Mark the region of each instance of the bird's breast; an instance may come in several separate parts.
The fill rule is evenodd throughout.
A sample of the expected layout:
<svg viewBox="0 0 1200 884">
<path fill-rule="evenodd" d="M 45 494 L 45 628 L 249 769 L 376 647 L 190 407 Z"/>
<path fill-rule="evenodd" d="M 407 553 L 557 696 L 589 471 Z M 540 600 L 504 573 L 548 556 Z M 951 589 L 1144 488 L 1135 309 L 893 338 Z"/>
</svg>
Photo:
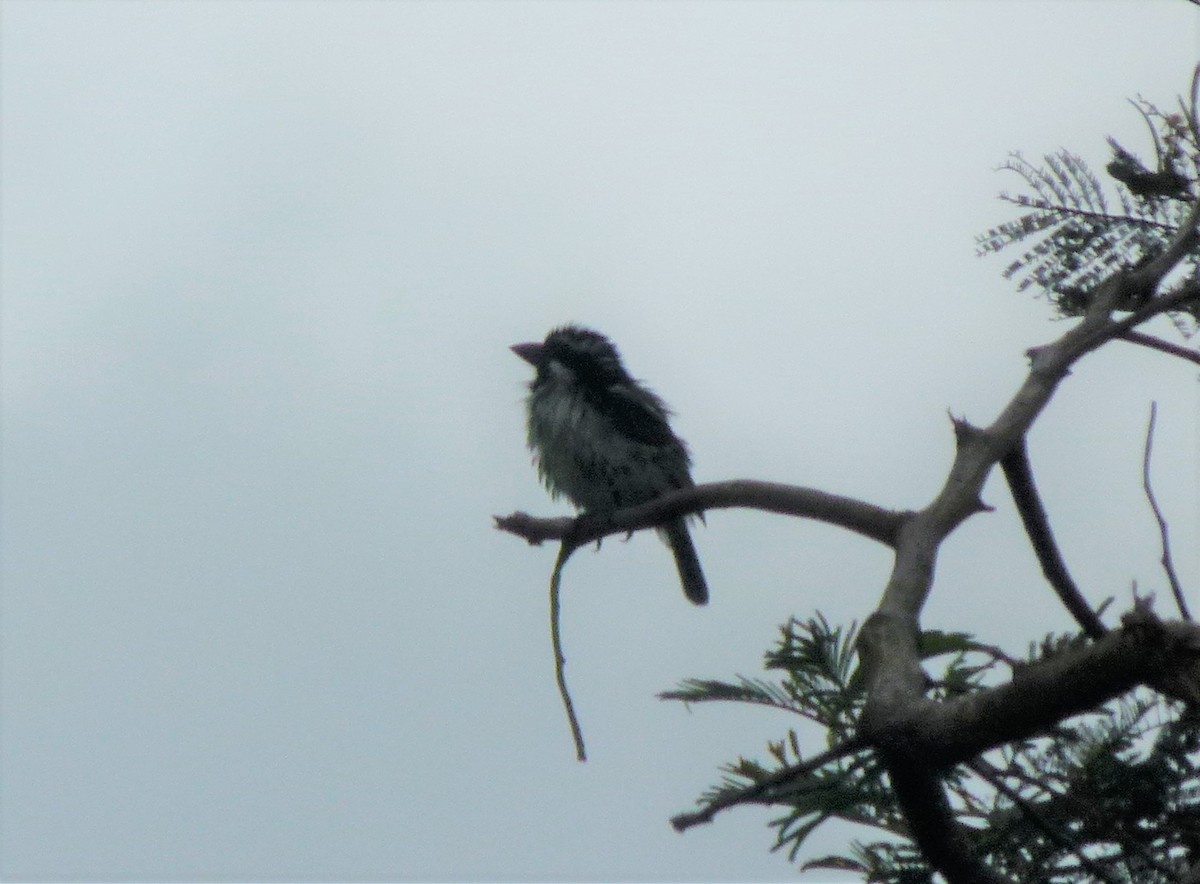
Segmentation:
<svg viewBox="0 0 1200 884">
<path fill-rule="evenodd" d="M 535 454 L 538 470 L 551 494 L 564 494 L 579 508 L 593 512 L 610 510 L 646 502 L 669 490 L 690 485 L 685 455 L 673 449 L 643 443 L 622 434 L 594 403 L 581 393 L 560 387 L 549 386 L 532 392 L 529 399 L 528 442 Z"/>
</svg>

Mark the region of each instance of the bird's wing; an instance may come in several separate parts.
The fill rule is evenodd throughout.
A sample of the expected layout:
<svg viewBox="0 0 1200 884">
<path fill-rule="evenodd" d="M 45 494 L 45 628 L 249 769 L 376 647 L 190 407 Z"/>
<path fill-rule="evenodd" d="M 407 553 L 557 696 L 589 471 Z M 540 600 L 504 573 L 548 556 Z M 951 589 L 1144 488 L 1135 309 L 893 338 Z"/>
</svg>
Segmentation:
<svg viewBox="0 0 1200 884">
<path fill-rule="evenodd" d="M 624 384 L 615 384 L 606 388 L 603 411 L 611 417 L 615 429 L 627 437 L 644 444 L 658 446 L 682 446 L 682 442 L 674 434 L 670 428 L 665 405 L 651 392 Z"/>
</svg>

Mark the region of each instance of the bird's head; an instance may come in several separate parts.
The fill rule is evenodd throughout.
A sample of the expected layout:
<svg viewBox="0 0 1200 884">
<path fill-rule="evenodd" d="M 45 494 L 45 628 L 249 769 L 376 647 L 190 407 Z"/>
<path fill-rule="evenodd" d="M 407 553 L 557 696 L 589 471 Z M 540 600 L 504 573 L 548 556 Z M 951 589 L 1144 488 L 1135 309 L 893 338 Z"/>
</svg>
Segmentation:
<svg viewBox="0 0 1200 884">
<path fill-rule="evenodd" d="M 514 345 L 511 350 L 537 369 L 538 380 L 567 374 L 585 384 L 608 385 L 631 380 L 621 362 L 618 351 L 608 338 L 598 332 L 576 325 L 566 325 L 552 330 L 542 343 L 531 342 Z"/>
</svg>

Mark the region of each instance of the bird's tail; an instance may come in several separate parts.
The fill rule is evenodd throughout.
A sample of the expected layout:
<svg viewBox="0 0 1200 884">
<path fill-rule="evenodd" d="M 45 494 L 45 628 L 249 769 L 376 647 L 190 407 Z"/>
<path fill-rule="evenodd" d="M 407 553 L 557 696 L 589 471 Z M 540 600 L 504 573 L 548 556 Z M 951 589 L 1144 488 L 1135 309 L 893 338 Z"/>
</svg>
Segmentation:
<svg viewBox="0 0 1200 884">
<path fill-rule="evenodd" d="M 662 533 L 673 553 L 684 592 L 688 599 L 699 606 L 708 602 L 708 588 L 693 544 L 685 521 L 681 519 L 664 526 Z"/>
</svg>

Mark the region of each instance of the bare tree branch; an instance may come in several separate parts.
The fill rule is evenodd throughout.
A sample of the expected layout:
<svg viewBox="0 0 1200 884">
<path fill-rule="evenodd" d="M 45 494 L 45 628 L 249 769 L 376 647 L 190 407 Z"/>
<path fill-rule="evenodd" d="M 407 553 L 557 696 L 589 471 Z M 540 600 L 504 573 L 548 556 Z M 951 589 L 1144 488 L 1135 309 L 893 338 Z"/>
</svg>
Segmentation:
<svg viewBox="0 0 1200 884">
<path fill-rule="evenodd" d="M 1186 604 L 1182 587 L 1174 568 L 1172 557 L 1170 551 L 1168 525 L 1155 498 L 1151 483 L 1150 470 L 1153 435 L 1156 421 L 1157 403 L 1152 401 L 1147 427 L 1143 461 L 1143 487 L 1159 528 L 1162 552 L 1160 560 L 1166 574 L 1177 604 L 1183 618 L 1190 621 L 1192 618 Z"/>
<path fill-rule="evenodd" d="M 1109 340 L 1123 337 L 1124 333 L 1155 316 L 1200 303 L 1200 284 L 1193 282 L 1180 287 L 1169 294 L 1143 305 L 1122 320 L 1113 323 L 1104 336 L 1087 349 L 1094 349 Z"/>
<path fill-rule="evenodd" d="M 1163 297 L 1142 299 L 1143 291 L 1151 294 L 1164 277 L 1200 242 L 1196 229 L 1200 200 L 1188 215 L 1187 222 L 1164 252 L 1135 272 L 1115 275 L 1102 284 L 1083 319 L 1057 341 L 1029 352 L 1031 367 L 1025 382 L 989 428 L 980 429 L 956 424 L 958 447 L 949 475 L 939 494 L 927 507 L 904 520 L 896 541 L 896 560 L 878 608 L 865 623 L 860 635 L 860 645 L 878 642 L 890 652 L 869 655 L 880 665 L 867 668 L 868 698 L 863 720 L 869 729 L 877 719 L 889 719 L 889 711 L 921 698 L 925 679 L 918 660 L 919 615 L 931 586 L 937 550 L 942 540 L 966 518 L 983 508 L 979 495 L 990 470 L 1018 444 L 1048 402 L 1073 363 L 1108 340 L 1146 320 L 1200 296 L 1200 287 L 1182 287 Z M 1118 322 L 1111 317 L 1115 307 L 1130 300 L 1142 305 Z"/>
<path fill-rule="evenodd" d="M 1189 623 L 1160 621 L 1150 610 L 1148 602 L 1140 599 L 1132 612 L 1123 617 L 1123 626 L 1092 643 L 1076 647 L 1015 671 L 1011 682 L 941 702 L 920 698 L 895 711 L 883 727 L 874 724 L 862 734 L 873 744 L 902 744 L 909 753 L 934 769 L 945 769 L 1005 743 L 1038 735 L 1059 721 L 1095 708 L 1141 684 L 1167 690 L 1184 701 L 1200 701 L 1200 627 Z M 869 645 L 868 655 L 889 650 Z"/>
<path fill-rule="evenodd" d="M 1136 271 L 1114 275 L 1099 286 L 1083 319 L 1054 343 L 1030 351 L 1030 374 L 991 426 L 981 429 L 956 421 L 957 452 L 945 484 L 932 502 L 903 522 L 896 538 L 894 567 L 879 604 L 859 632 L 859 651 L 868 692 L 858 732 L 880 750 L 895 782 L 902 779 L 913 787 L 905 812 L 941 817 L 937 803 L 946 799 L 934 776 L 938 767 L 969 759 L 982 750 L 1025 736 L 1121 694 L 1141 682 L 1155 680 L 1200 698 L 1195 682 L 1161 668 L 1146 670 L 1148 660 L 1163 660 L 1163 647 L 1148 655 L 1145 641 L 1132 640 L 1141 624 L 1133 622 L 1073 655 L 1064 655 L 1039 667 L 1032 681 L 1026 672 L 1008 685 L 942 703 L 925 699 L 926 678 L 919 659 L 920 614 L 931 588 L 937 552 L 942 541 L 965 519 L 984 508 L 979 496 L 991 469 L 1018 446 L 1074 363 L 1088 353 L 1153 316 L 1176 309 L 1200 294 L 1200 288 L 1185 286 L 1160 297 L 1153 296 L 1164 277 L 1200 243 L 1196 227 L 1200 206 L 1197 200 L 1185 224 L 1164 251 Z M 927 857 L 950 879 L 979 880 L 958 854 L 959 842 L 941 843 L 937 831 L 920 829 L 913 818 L 916 840 Z M 1173 666 L 1191 671 L 1200 648 L 1200 633 L 1177 637 L 1159 623 L 1160 643 L 1174 650 Z M 1121 304 L 1139 305 L 1118 322 L 1111 314 Z"/>
<path fill-rule="evenodd" d="M 949 884 L 1000 884 L 1007 881 L 976 857 L 967 834 L 957 820 L 940 781 L 922 762 L 913 762 L 906 751 L 895 756 L 887 752 L 881 753 L 890 775 L 891 784 L 912 831 L 912 835 L 928 862 L 944 875 Z"/>
<path fill-rule="evenodd" d="M 1028 536 L 1047 580 L 1058 595 L 1063 604 L 1090 637 L 1098 638 L 1106 634 L 1107 629 L 1087 602 L 1070 575 L 1058 549 L 1050 525 L 1035 484 L 1025 442 L 1023 437 L 1001 460 L 1001 465 Z"/>
<path fill-rule="evenodd" d="M 672 518 L 715 509 L 742 507 L 813 519 L 842 527 L 891 546 L 907 514 L 810 488 L 746 479 L 703 484 L 669 493 L 648 503 L 601 516 L 585 514 L 577 518 L 537 518 L 521 512 L 494 517 L 497 529 L 520 536 L 535 545 L 547 540 L 562 540 L 576 547 L 607 536 L 655 527 Z"/>
<path fill-rule="evenodd" d="M 1136 331 L 1127 331 L 1118 336 L 1118 339 L 1123 340 L 1149 348 L 1193 362 L 1200 365 L 1200 352 Z"/>
</svg>

